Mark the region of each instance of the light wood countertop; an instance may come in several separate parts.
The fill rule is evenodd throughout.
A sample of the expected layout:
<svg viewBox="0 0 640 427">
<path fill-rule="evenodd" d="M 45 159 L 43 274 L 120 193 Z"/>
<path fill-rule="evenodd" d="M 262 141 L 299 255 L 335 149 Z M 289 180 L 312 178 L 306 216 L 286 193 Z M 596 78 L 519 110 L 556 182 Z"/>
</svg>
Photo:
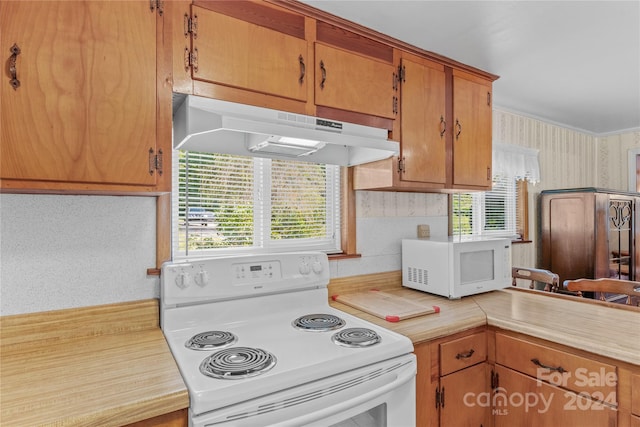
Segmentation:
<svg viewBox="0 0 640 427">
<path fill-rule="evenodd" d="M 640 309 L 612 308 L 594 301 L 582 301 L 575 297 L 518 289 L 508 289 L 452 300 L 402 287 L 400 272 L 387 273 L 332 280 L 329 286 L 329 294 L 363 291 L 374 288 L 415 301 L 440 306 L 441 312 L 395 322 L 390 322 L 334 301 L 330 301 L 331 306 L 407 336 L 416 344 L 481 326 L 487 325 L 524 334 L 640 366 Z"/>
<path fill-rule="evenodd" d="M 517 332 L 640 366 L 640 309 L 634 311 L 621 308 L 612 308 L 594 301 L 582 301 L 576 297 L 568 296 L 554 296 L 514 289 L 506 289 L 472 297 L 474 301 L 486 314 L 488 325 L 511 331 Z"/>
<path fill-rule="evenodd" d="M 24 315 L 0 317 L 1 344 L 0 366 L 1 372 L 0 397 L 1 411 L 0 424 L 8 426 L 119 426 L 162 415 L 189 407 L 188 393 L 158 324 L 158 300 L 144 301 Z"/>
<path fill-rule="evenodd" d="M 89 426 L 120 426 L 187 408 L 189 404 L 188 393 L 158 324 L 159 316 L 157 299 L 136 302 L 22 315 L 0 317 L 0 403 L 1 407 L 0 424 L 10 426 L 78 425 Z M 390 322 L 334 301 L 329 302 L 332 306 L 407 336 L 416 344 L 487 325 L 528 335 L 635 365 L 640 366 L 640 310 L 624 310 L 581 301 L 573 297 L 551 296 L 523 290 L 509 289 L 453 300 L 401 287 L 399 271 L 333 280 L 329 286 L 329 294 L 355 292 L 374 288 L 419 302 L 440 307 L 440 312 L 395 322 Z"/>
</svg>

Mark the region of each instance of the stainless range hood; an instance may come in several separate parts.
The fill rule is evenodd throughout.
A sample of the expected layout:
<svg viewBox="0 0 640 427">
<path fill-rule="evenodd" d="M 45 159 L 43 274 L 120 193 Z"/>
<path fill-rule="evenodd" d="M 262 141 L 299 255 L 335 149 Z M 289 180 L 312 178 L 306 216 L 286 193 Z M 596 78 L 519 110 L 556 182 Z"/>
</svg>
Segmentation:
<svg viewBox="0 0 640 427">
<path fill-rule="evenodd" d="M 399 154 L 399 143 L 387 139 L 388 134 L 387 130 L 246 105 L 191 95 L 187 95 L 181 105 L 175 105 L 173 129 L 174 148 L 192 151 L 243 155 L 349 166 L 385 159 Z"/>
</svg>

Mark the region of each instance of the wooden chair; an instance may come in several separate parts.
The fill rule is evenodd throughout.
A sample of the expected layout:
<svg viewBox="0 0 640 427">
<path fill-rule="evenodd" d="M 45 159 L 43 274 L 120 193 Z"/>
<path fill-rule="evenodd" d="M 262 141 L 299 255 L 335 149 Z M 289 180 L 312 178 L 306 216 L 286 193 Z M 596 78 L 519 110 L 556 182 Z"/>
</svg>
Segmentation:
<svg viewBox="0 0 640 427">
<path fill-rule="evenodd" d="M 553 273 L 550 271 L 542 269 L 518 267 L 512 267 L 512 285 L 517 287 L 517 279 L 529 280 L 530 284 L 529 288 L 533 290 L 535 281 L 545 283 L 544 291 L 557 292 L 559 287 L 559 278 L 558 274 Z"/>
<path fill-rule="evenodd" d="M 583 292 L 595 292 L 601 301 L 606 301 L 605 294 L 613 294 L 626 295 L 626 305 L 636 305 L 640 306 L 640 282 L 608 278 L 601 278 L 599 279 L 587 279 L 565 280 L 563 286 L 570 291 L 577 292 L 578 296 L 583 296 Z"/>
</svg>

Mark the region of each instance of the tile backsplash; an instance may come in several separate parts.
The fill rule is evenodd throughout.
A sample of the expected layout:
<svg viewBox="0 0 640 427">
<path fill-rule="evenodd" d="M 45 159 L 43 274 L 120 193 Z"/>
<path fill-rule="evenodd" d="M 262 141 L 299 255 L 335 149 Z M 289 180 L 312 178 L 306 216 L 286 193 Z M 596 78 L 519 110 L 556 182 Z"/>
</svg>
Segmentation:
<svg viewBox="0 0 640 427">
<path fill-rule="evenodd" d="M 401 239 L 417 237 L 417 226 L 421 224 L 429 224 L 431 236 L 446 236 L 448 228 L 447 203 L 447 194 L 402 193 L 367 191 L 357 191 L 356 196 L 356 224 L 357 250 L 361 257 L 336 261 L 332 261 L 332 277 L 343 277 L 381 272 L 401 270 Z"/>
</svg>

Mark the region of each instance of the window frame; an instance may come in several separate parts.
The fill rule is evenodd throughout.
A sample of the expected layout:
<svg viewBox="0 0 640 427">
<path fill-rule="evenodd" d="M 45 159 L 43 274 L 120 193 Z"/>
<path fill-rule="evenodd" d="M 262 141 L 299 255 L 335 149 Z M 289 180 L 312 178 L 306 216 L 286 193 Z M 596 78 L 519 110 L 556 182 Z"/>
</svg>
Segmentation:
<svg viewBox="0 0 640 427">
<path fill-rule="evenodd" d="M 339 179 L 340 184 L 337 189 L 335 204 L 329 202 L 327 210 L 339 203 L 338 211 L 333 208 L 338 213 L 337 220 L 340 226 L 335 228 L 336 240 L 339 245 L 335 251 L 318 245 L 317 242 L 300 240 L 300 245 L 277 240 L 271 240 L 268 236 L 264 239 L 271 242 L 263 246 L 251 246 L 231 247 L 218 251 L 214 249 L 200 249 L 192 250 L 186 253 L 184 250 L 176 251 L 178 243 L 173 241 L 178 235 L 177 225 L 173 221 L 174 210 L 178 201 L 174 199 L 173 193 L 179 191 L 175 186 L 177 179 L 177 172 L 179 167 L 178 154 L 181 150 L 173 150 L 176 177 L 172 181 L 172 192 L 168 194 L 169 202 L 168 212 L 169 220 L 169 253 L 176 259 L 228 255 L 243 253 L 265 253 L 279 251 L 293 251 L 316 250 L 327 251 L 330 258 L 359 256 L 355 251 L 355 193 L 352 182 L 353 177 L 352 168 L 340 167 L 333 173 L 327 177 L 327 183 L 332 179 Z M 265 179 L 267 186 L 270 181 L 270 173 L 266 173 L 269 177 Z M 270 165 L 271 161 L 267 158 L 265 163 Z M 264 201 L 265 205 L 270 205 L 271 201 Z M 160 211 L 160 198 L 159 200 L 158 211 Z M 161 209 L 165 212 L 166 206 Z M 166 200 L 161 203 L 166 205 Z"/>
<path fill-rule="evenodd" d="M 520 243 L 531 242 L 529 232 L 528 181 L 514 178 L 515 204 L 514 212 L 515 232 L 521 237 L 517 238 L 511 237 L 513 243 Z M 449 194 L 448 203 L 449 229 L 449 235 L 454 235 L 454 197 L 461 192 Z M 486 233 L 485 231 L 484 236 L 500 235 L 504 236 L 505 233 Z M 474 206 L 472 213 L 473 217 L 482 213 L 476 211 L 477 206 Z M 484 220 L 480 222 L 484 223 Z"/>
</svg>

